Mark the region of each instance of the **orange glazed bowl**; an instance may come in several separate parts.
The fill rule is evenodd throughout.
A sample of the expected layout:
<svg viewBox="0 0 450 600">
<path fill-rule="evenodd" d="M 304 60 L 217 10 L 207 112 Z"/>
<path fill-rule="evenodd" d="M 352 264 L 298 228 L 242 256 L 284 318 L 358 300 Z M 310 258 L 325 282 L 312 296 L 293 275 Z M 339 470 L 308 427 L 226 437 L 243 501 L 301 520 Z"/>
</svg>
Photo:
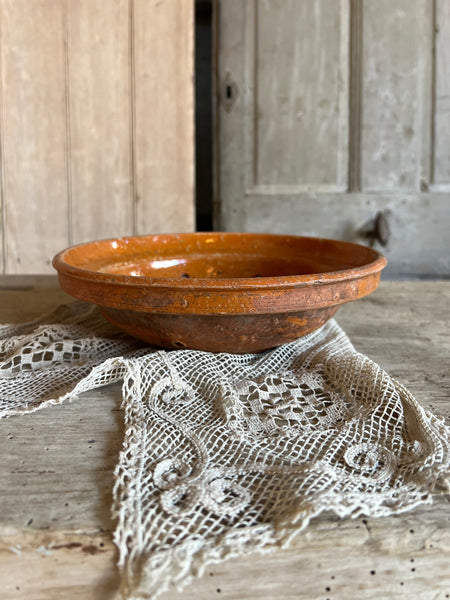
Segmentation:
<svg viewBox="0 0 450 600">
<path fill-rule="evenodd" d="M 57 254 L 53 261 L 62 289 L 76 298 L 98 305 L 104 317 L 129 334 L 159 347 L 177 349 L 184 348 L 233 353 L 259 352 L 298 338 L 320 327 L 333 316 L 340 304 L 360 298 L 375 290 L 387 261 L 380 253 L 368 247 L 346 242 L 318 238 L 282 235 L 245 233 L 219 233 L 215 232 L 137 236 L 90 242 L 72 247 Z"/>
</svg>

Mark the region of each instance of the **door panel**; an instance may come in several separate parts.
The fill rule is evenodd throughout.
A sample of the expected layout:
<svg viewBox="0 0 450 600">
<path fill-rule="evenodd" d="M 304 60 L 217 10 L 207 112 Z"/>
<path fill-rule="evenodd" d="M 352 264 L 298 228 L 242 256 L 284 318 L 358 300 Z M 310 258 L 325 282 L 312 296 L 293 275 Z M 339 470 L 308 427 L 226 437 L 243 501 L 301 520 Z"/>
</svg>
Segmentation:
<svg viewBox="0 0 450 600">
<path fill-rule="evenodd" d="M 442 186 L 443 191 L 450 193 L 450 152 L 449 148 L 450 132 L 450 4 L 449 0 L 437 0 L 436 7 L 435 50 L 435 71 L 436 75 L 435 84 L 434 107 L 435 114 L 434 125 L 434 155 L 432 177 L 432 186 Z"/>
<path fill-rule="evenodd" d="M 418 126 L 419 92 L 422 83 L 418 69 L 418 55 L 417 50 L 429 24 L 418 19 L 418 1 L 396 0 L 393 5 L 391 0 L 363 1 L 362 22 L 363 39 L 362 66 L 361 155 L 361 188 L 368 192 L 411 190 L 416 189 L 417 163 L 420 146 L 421 131 Z"/>
<path fill-rule="evenodd" d="M 310 4 L 293 0 L 279 0 L 275 2 L 254 4 L 254 17 L 256 30 L 253 69 L 250 65 L 254 81 L 254 163 L 255 185 L 300 186 L 309 185 L 340 186 L 344 173 L 339 172 L 338 153 L 344 151 L 347 140 L 346 132 L 339 129 L 339 113 L 347 108 L 340 105 L 340 80 L 343 84 L 347 78 L 346 66 L 338 60 L 327 60 L 328 54 L 339 58 L 341 46 L 341 6 L 334 0 L 321 0 L 315 4 L 314 10 L 310 10 Z M 301 86 L 304 81 L 310 82 L 307 87 Z"/>
<path fill-rule="evenodd" d="M 389 258 L 388 272 L 393 276 L 448 275 L 450 271 L 449 244 L 449 214 L 450 167 L 443 137 L 449 126 L 449 112 L 445 97 L 449 79 L 443 64 L 448 64 L 448 45 L 442 39 L 449 36 L 449 0 L 436 0 L 436 6 L 428 0 L 295 0 L 218 0 L 216 7 L 217 29 L 217 94 L 216 211 L 217 227 L 226 230 L 271 231 L 325 236 L 366 243 L 369 226 L 378 212 L 383 212 L 392 230 L 387 247 L 380 247 Z"/>
</svg>

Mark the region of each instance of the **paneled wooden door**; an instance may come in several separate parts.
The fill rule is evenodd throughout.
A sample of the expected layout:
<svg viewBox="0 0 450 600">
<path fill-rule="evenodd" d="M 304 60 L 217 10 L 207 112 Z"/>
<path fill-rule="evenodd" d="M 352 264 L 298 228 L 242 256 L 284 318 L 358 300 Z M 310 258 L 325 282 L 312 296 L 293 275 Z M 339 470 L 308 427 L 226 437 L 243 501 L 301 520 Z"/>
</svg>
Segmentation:
<svg viewBox="0 0 450 600">
<path fill-rule="evenodd" d="M 216 5 L 217 108 L 216 113 L 216 220 L 219 229 L 291 233 L 338 238 L 365 243 L 377 215 L 381 213 L 391 232 L 377 232 L 387 245 L 370 238 L 388 256 L 390 276 L 449 276 L 450 267 L 450 0 L 217 0 Z"/>
</svg>

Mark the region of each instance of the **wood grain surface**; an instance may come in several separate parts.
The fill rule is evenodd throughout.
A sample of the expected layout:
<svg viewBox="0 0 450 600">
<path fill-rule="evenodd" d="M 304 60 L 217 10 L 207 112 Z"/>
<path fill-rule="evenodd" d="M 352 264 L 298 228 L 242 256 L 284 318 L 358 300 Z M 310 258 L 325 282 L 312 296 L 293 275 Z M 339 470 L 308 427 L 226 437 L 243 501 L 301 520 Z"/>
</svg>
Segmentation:
<svg viewBox="0 0 450 600">
<path fill-rule="evenodd" d="M 133 172 L 130 142 L 132 135 L 131 117 L 132 105 L 130 70 L 130 30 L 128 0 L 109 0 L 108 4 L 102 0 L 67 0 L 67 52 L 66 61 L 68 124 L 68 163 L 70 190 L 71 243 L 78 243 L 118 235 L 129 235 L 133 233 Z"/>
<path fill-rule="evenodd" d="M 42 273 L 51 271 L 50 263 L 52 255 L 67 244 L 69 234 L 66 168 L 66 138 L 64 54 L 63 37 L 63 3 L 50 0 L 38 0 L 31 11 L 28 0 L 9 2 L 2 0 L 0 4 L 1 109 L 1 150 L 4 247 L 3 266 L 8 273 Z"/>
<path fill-rule="evenodd" d="M 194 2 L 190 0 L 20 0 L 0 0 L 0 274 L 35 274 L 52 273 L 51 260 L 54 254 L 73 243 L 132 234 L 192 230 L 194 225 Z"/>
<path fill-rule="evenodd" d="M 5 599 L 50 600 L 105 600 L 114 597 L 118 586 L 110 511 L 113 471 L 122 442 L 123 428 L 120 386 L 111 386 L 85 395 L 75 402 L 0 422 L 0 507 L 0 596 Z M 306 531 L 298 536 L 289 549 L 233 560 L 207 568 L 205 574 L 186 588 L 182 595 L 174 591 L 164 595 L 162 599 L 207 600 L 214 598 L 232 600 L 354 600 L 405 599 L 434 600 L 447 598 L 450 593 L 450 497 L 442 494 L 434 503 L 394 517 L 377 519 L 363 518 L 342 520 L 328 514 L 314 519 Z M 367 298 L 341 307 L 336 316 L 358 350 L 368 355 L 403 383 L 423 405 L 450 420 L 448 363 L 450 354 L 449 317 L 450 282 L 383 282 L 375 293 Z M 22 321 L 69 299 L 51 280 L 9 278 L 0 282 L 0 321 Z"/>
<path fill-rule="evenodd" d="M 194 3 L 189 0 L 175 0 L 163 2 L 156 0 L 134 0 L 133 26 L 134 46 L 134 70 L 133 74 L 135 106 L 136 229 L 137 234 L 191 231 L 194 227 L 194 98 L 193 94 L 194 76 Z M 158 70 L 153 69 L 155 64 L 159 66 Z"/>
</svg>

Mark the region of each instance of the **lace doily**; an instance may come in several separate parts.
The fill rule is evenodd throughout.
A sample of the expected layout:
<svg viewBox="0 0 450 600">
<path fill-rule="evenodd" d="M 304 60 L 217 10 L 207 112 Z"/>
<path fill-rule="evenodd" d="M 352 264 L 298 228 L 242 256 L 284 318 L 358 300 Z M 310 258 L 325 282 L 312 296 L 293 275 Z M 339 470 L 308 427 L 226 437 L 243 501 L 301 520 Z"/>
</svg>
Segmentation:
<svg viewBox="0 0 450 600">
<path fill-rule="evenodd" d="M 119 552 L 125 598 L 152 598 L 174 586 L 182 587 L 211 563 L 257 550 L 263 553 L 285 544 L 323 510 L 331 510 L 341 517 L 361 515 L 380 516 L 401 512 L 430 501 L 433 491 L 449 488 L 450 456 L 450 431 L 439 418 L 421 408 L 408 391 L 366 356 L 357 353 L 340 327 L 333 320 L 314 333 L 289 344 L 255 355 L 214 354 L 190 350 L 164 351 L 149 348 L 123 334 L 104 321 L 95 307 L 75 302 L 29 324 L 0 326 L 0 413 L 1 417 L 33 411 L 113 382 L 122 381 L 126 428 L 124 444 L 115 473 L 113 512 L 118 522 L 114 538 Z"/>
</svg>

